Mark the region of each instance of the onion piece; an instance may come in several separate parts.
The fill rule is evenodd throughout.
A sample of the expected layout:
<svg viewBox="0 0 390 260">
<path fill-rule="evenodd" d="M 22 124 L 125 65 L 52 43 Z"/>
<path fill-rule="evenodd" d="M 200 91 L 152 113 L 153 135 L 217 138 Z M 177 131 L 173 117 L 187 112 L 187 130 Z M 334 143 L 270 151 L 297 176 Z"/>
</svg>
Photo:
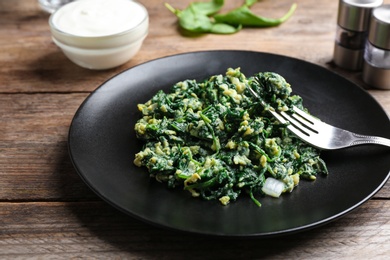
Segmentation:
<svg viewBox="0 0 390 260">
<path fill-rule="evenodd" d="M 266 179 L 266 180 L 263 187 L 262 186 L 262 191 L 267 195 L 278 198 L 281 194 L 283 191 L 285 187 L 285 184 L 281 181 L 270 177 Z"/>
</svg>

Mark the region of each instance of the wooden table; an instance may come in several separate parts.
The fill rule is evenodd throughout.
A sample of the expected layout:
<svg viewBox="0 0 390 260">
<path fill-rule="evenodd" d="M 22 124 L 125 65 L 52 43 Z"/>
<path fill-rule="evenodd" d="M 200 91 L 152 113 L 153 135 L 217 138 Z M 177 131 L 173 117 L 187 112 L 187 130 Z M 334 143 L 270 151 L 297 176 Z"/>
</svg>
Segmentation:
<svg viewBox="0 0 390 260">
<path fill-rule="evenodd" d="M 349 259 L 384 258 L 390 256 L 390 183 L 360 208 L 338 220 L 316 229 L 291 236 L 259 240 L 253 239 L 228 240 L 184 234 L 154 227 L 127 216 L 105 203 L 84 184 L 71 165 L 67 150 L 67 134 L 72 117 L 83 100 L 97 87 L 107 79 L 126 69 L 147 61 L 164 56 L 192 51 L 222 49 L 234 49 L 270 52 L 294 57 L 314 63 L 347 77 L 375 97 L 388 113 L 390 113 L 390 92 L 368 88 L 361 80 L 361 73 L 353 73 L 337 68 L 332 62 L 338 4 L 336 0 L 297 0 L 298 8 L 292 18 L 279 27 L 263 29 L 245 29 L 233 36 L 209 35 L 193 38 L 182 36 L 177 29 L 176 18 L 163 6 L 164 0 L 142 0 L 150 14 L 150 32 L 141 50 L 131 61 L 117 68 L 103 71 L 92 71 L 81 68 L 70 62 L 52 42 L 47 21 L 49 15 L 40 10 L 35 0 L 0 0 L 0 240 L 0 258 L 8 259 L 19 258 L 79 258 L 175 259 L 198 258 L 204 259 L 229 258 L 239 259 L 262 258 L 345 258 Z M 285 0 L 274 1 L 266 0 L 255 6 L 255 12 L 271 17 L 278 17 L 288 9 L 292 2 Z M 169 1 L 178 8 L 184 8 L 190 1 Z M 239 5 L 244 1 L 226 1 L 227 9 Z"/>
</svg>

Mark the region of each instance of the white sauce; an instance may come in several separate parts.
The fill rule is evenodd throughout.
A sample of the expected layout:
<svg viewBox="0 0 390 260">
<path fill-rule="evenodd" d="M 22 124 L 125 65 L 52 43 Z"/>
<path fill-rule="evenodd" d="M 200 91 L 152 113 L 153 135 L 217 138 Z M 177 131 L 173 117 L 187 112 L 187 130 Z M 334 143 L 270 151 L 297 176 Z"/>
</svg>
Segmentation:
<svg viewBox="0 0 390 260">
<path fill-rule="evenodd" d="M 101 36 L 105 36 L 123 32 L 132 29 L 141 23 L 147 15 L 146 10 L 140 5 L 130 0 L 79 0 L 61 7 L 53 16 L 53 24 L 61 31 L 72 35 L 92 37 Z"/>
</svg>

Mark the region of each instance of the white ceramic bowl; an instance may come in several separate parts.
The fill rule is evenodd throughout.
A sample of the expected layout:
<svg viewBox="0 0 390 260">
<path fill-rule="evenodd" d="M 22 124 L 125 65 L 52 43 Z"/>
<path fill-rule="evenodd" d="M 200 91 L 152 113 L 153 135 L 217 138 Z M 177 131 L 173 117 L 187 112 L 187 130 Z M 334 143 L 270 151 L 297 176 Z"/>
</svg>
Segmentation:
<svg viewBox="0 0 390 260">
<path fill-rule="evenodd" d="M 70 9 L 70 5 L 89 0 L 79 0 L 64 6 L 51 15 L 49 21 L 53 41 L 71 61 L 80 66 L 85 68 L 98 70 L 116 67 L 125 63 L 131 59 L 139 50 L 148 33 L 149 22 L 148 13 L 145 7 L 138 3 L 130 0 L 133 5 L 137 5 L 137 11 L 143 13 L 134 26 L 123 31 L 119 31 L 114 28 L 114 33 L 106 33 L 103 35 L 84 35 L 78 32 L 73 33 L 68 29 L 65 31 L 59 26 L 57 21 L 62 13 Z"/>
</svg>

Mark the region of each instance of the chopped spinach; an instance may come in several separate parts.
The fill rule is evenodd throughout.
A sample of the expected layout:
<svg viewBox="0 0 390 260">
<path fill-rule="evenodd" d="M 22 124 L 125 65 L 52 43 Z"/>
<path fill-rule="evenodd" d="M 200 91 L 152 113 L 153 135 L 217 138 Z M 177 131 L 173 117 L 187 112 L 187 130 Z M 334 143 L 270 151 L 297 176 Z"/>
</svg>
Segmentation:
<svg viewBox="0 0 390 260">
<path fill-rule="evenodd" d="M 298 185 L 300 178 L 315 180 L 318 173 L 327 174 L 326 164 L 320 157 L 320 151 L 303 142 L 286 129 L 286 125 L 279 123 L 248 90 L 248 85 L 257 92 L 265 102 L 277 110 L 288 111 L 293 105 L 303 109 L 302 98 L 297 95 L 291 95 L 292 88 L 281 75 L 270 72 L 262 72 L 248 78 L 238 69 L 229 68 L 225 75 L 215 75 L 202 82 L 188 79 L 175 84 L 168 93 L 160 91 L 147 102 L 137 106 L 142 115 L 135 125 L 136 137 L 146 142 L 141 151 L 135 155 L 134 165 L 147 168 L 151 177 L 166 184 L 170 188 L 180 187 L 190 192 L 193 196 L 208 200 L 218 200 L 224 205 L 236 200 L 241 193 L 248 194 L 257 205 L 261 203 L 254 197 L 263 195 L 262 187 L 268 177 L 281 181 L 284 186 L 283 192 L 290 192 Z"/>
</svg>

